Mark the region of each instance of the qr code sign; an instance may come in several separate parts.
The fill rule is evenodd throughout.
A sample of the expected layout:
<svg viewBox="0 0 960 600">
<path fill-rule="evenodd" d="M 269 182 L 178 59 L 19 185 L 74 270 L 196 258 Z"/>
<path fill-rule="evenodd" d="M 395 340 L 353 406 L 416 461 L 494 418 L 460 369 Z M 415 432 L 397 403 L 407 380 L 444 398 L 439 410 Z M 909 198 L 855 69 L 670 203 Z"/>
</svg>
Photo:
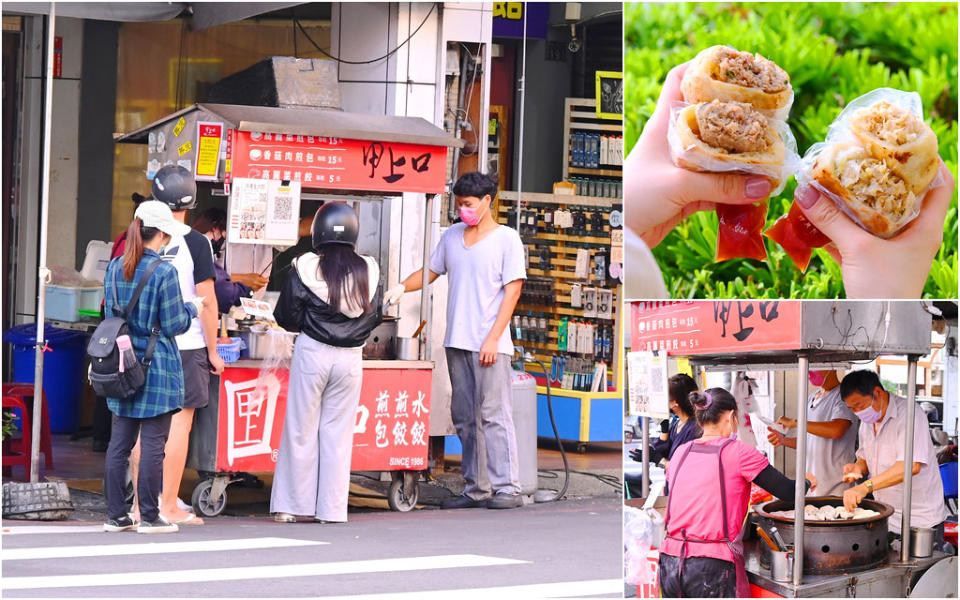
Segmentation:
<svg viewBox="0 0 960 600">
<path fill-rule="evenodd" d="M 275 199 L 274 206 L 274 212 L 273 219 L 277 221 L 290 221 L 293 217 L 293 198 L 290 196 L 280 196 Z"/>
</svg>

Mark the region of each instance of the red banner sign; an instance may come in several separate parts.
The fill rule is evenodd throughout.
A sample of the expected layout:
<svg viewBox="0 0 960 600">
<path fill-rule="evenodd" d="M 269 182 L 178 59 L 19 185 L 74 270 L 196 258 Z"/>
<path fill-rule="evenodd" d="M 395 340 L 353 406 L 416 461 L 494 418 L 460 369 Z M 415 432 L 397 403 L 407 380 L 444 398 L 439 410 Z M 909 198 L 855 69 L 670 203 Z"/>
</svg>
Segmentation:
<svg viewBox="0 0 960 600">
<path fill-rule="evenodd" d="M 54 54 L 53 77 L 58 79 L 62 77 L 63 42 L 63 38 L 55 35 L 54 42 Z"/>
<path fill-rule="evenodd" d="M 441 193 L 445 189 L 447 147 L 300 135 L 234 131 L 229 147 L 230 178 L 245 178 L 300 181 L 303 188 L 362 190 L 372 191 Z"/>
<path fill-rule="evenodd" d="M 428 369 L 365 369 L 356 418 L 351 468 L 355 471 L 423 470 L 427 465 L 427 458 L 432 371 Z M 278 457 L 287 402 L 288 374 L 286 370 L 274 370 L 275 376 L 261 378 L 259 369 L 227 367 L 221 375 L 216 466 L 219 471 L 272 472 Z"/>
<path fill-rule="evenodd" d="M 664 351 L 672 355 L 689 355 L 799 349 L 801 337 L 800 321 L 801 307 L 799 301 L 686 301 L 682 302 L 633 302 L 631 318 L 631 350 L 636 351 Z"/>
</svg>

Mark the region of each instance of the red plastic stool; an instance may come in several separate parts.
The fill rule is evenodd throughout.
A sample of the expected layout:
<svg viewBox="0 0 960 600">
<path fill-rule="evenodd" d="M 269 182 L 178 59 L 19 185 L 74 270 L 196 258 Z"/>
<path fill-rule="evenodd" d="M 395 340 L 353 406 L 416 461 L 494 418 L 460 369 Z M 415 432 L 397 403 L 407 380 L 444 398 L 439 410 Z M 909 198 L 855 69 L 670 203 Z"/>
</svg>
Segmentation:
<svg viewBox="0 0 960 600">
<path fill-rule="evenodd" d="M 46 469 L 53 469 L 52 441 L 49 420 L 49 412 L 47 400 L 45 392 L 42 392 L 42 405 L 40 446 L 40 450 L 44 456 L 44 461 Z M 30 383 L 7 382 L 2 384 L 2 392 L 3 396 L 13 396 L 21 398 L 32 416 L 33 407 L 34 385 Z"/>
<path fill-rule="evenodd" d="M 12 466 L 22 466 L 25 470 L 25 480 L 29 480 L 32 447 L 31 442 L 31 428 L 30 413 L 22 397 L 2 395 L 2 409 L 19 409 L 21 417 L 21 437 L 18 445 L 14 444 L 19 440 L 8 440 L 3 444 L 2 463 L 4 475 L 10 476 Z"/>
</svg>

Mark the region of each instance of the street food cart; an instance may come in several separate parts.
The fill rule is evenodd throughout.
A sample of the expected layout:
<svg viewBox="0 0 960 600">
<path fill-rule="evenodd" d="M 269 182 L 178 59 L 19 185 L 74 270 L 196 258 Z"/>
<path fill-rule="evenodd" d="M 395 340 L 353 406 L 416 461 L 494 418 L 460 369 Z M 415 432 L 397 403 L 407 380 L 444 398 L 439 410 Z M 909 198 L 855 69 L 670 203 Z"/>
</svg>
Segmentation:
<svg viewBox="0 0 960 600">
<path fill-rule="evenodd" d="M 433 244 L 435 198 L 447 188 L 447 150 L 463 143 L 423 119 L 290 108 L 254 107 L 220 104 L 196 104 L 117 139 L 121 143 L 148 143 L 148 176 L 165 164 L 181 164 L 196 174 L 200 196 L 229 196 L 227 246 L 243 242 L 233 233 L 244 216 L 235 206 L 237 185 L 261 182 L 300 192 L 297 201 L 345 201 L 353 204 L 359 215 L 361 235 L 357 251 L 375 256 L 381 267 L 380 290 L 386 289 L 391 274 L 399 276 L 396 260 L 398 240 L 390 240 L 391 202 L 409 194 L 423 194 L 425 199 L 422 239 L 422 261 L 426 270 Z M 249 472 L 272 472 L 276 462 L 285 412 L 288 371 L 270 368 L 274 380 L 263 388 L 264 357 L 228 363 L 222 375 L 211 379 L 211 404 L 196 412 L 187 465 L 204 475 L 192 494 L 194 508 L 204 516 L 217 516 L 225 508 L 227 485 L 246 479 Z M 354 435 L 352 470 L 392 472 L 388 501 L 394 510 L 410 510 L 417 502 L 419 473 L 427 469 L 431 392 L 434 364 L 431 359 L 431 299 L 426 278 L 419 309 L 425 340 L 416 356 L 397 361 L 389 350 L 363 362 L 363 382 Z M 298 214 L 287 200 L 269 200 L 264 209 L 296 225 Z M 383 351 L 384 339 L 397 335 L 395 331 L 375 330 L 368 345 Z M 256 234 L 257 227 L 247 227 L 245 235 Z M 271 238 L 269 221 L 265 239 Z"/>
<path fill-rule="evenodd" d="M 886 354 L 908 355 L 907 423 L 914 422 L 917 360 L 930 350 L 931 315 L 921 302 L 881 302 L 718 301 L 712 302 L 636 302 L 632 310 L 632 351 L 652 351 L 690 360 L 693 369 L 723 371 L 746 370 L 798 370 L 796 450 L 796 473 L 806 473 L 806 448 L 808 373 L 811 369 L 838 368 Z M 787 544 L 794 546 L 793 576 L 790 582 L 775 581 L 770 574 L 768 547 L 757 540 L 745 541 L 745 565 L 753 597 L 957 597 L 957 558 L 935 551 L 927 558 L 911 557 L 910 531 L 914 429 L 908 428 L 905 435 L 903 533 L 900 553 L 890 551 L 887 546 L 887 518 L 894 512 L 890 505 L 865 500 L 865 506 L 881 513 L 876 517 L 848 521 L 804 522 L 804 510 L 796 510 L 793 520 L 775 516 L 770 512 L 811 504 L 841 503 L 842 498 L 805 497 L 803 486 L 797 486 L 793 503 L 774 500 L 757 507 L 757 518 L 778 526 Z"/>
</svg>

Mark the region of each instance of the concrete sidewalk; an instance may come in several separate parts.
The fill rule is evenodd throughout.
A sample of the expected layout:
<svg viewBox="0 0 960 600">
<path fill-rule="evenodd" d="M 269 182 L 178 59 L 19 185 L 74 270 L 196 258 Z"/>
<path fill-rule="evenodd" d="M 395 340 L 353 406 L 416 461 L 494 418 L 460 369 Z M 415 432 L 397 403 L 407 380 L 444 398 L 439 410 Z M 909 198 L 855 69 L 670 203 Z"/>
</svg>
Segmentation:
<svg viewBox="0 0 960 600">
<path fill-rule="evenodd" d="M 99 522 L 105 519 L 105 500 L 102 494 L 102 482 L 104 454 L 91 451 L 89 439 L 73 440 L 67 435 L 55 435 L 53 444 L 54 466 L 49 473 L 41 466 L 41 479 L 66 481 L 71 490 L 71 497 L 76 510 L 71 520 Z M 622 456 L 618 444 L 590 445 L 585 453 L 566 451 L 571 472 L 565 498 L 570 500 L 600 496 L 618 496 L 622 494 Z M 268 516 L 272 473 L 253 473 L 262 483 L 250 485 L 235 484 L 228 487 L 225 515 L 242 516 Z M 460 471 L 460 455 L 446 455 L 446 472 L 426 481 L 420 480 L 418 509 L 436 509 L 444 501 L 460 494 L 465 486 Z M 385 495 L 391 481 L 377 473 L 353 473 L 350 502 L 352 512 L 389 510 Z M 563 484 L 564 473 L 561 455 L 554 440 L 540 440 L 544 448 L 538 449 L 538 490 L 559 490 Z M 193 490 L 199 481 L 198 472 L 188 469 L 185 473 L 180 496 L 188 503 Z M 17 480 L 24 480 L 23 469 L 15 468 L 13 473 Z"/>
</svg>

